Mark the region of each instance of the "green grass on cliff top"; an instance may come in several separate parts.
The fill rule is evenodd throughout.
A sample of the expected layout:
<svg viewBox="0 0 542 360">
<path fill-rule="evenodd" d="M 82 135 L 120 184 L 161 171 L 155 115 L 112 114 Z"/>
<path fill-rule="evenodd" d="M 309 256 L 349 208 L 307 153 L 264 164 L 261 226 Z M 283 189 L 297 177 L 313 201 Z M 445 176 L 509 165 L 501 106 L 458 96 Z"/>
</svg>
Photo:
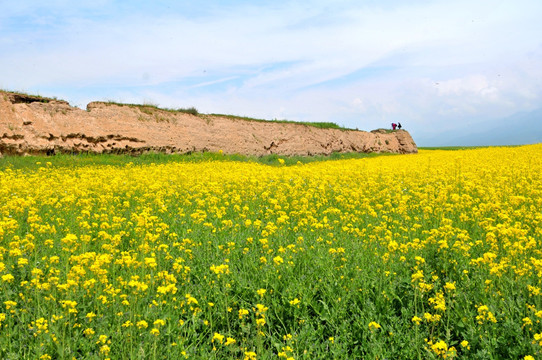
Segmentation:
<svg viewBox="0 0 542 360">
<path fill-rule="evenodd" d="M 172 113 L 187 113 L 192 115 L 201 117 L 210 116 L 224 117 L 233 120 L 237 120 L 259 122 L 280 123 L 304 125 L 322 129 L 356 130 L 344 127 L 332 122 L 309 122 L 295 121 L 283 119 L 282 120 L 276 119 L 270 120 L 234 115 L 213 113 L 209 114 L 201 114 L 195 107 L 181 108 L 163 108 L 153 104 L 137 104 L 121 103 L 113 101 L 106 101 L 105 104 L 120 106 L 136 107 L 147 112 L 150 110 L 157 110 L 166 111 Z"/>
<path fill-rule="evenodd" d="M 118 102 L 111 100 L 102 102 L 105 104 L 120 106 L 136 107 L 146 113 L 157 110 L 173 113 L 187 113 L 196 116 L 204 117 L 207 116 L 218 116 L 228 118 L 234 120 L 239 120 L 259 122 L 281 123 L 305 125 L 321 129 L 357 130 L 359 130 L 344 127 L 332 122 L 303 122 L 299 121 L 272 119 L 274 120 L 261 119 L 249 117 L 233 115 L 211 113 L 213 114 L 200 114 L 198 110 L 194 107 L 180 108 L 163 108 L 151 103 L 145 104 L 135 104 Z M 60 100 L 55 97 L 46 97 L 39 95 L 28 94 L 28 93 L 17 91 L 12 91 L 0 89 L 0 92 L 9 93 L 40 99 L 36 101 L 46 102 L 54 100 Z"/>
</svg>

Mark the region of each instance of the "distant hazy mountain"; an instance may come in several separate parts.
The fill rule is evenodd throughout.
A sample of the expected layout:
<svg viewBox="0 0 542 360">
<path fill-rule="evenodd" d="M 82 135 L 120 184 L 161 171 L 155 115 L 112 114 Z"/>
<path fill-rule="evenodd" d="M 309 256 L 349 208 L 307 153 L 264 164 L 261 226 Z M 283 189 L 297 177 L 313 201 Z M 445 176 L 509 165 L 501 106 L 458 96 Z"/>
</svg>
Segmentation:
<svg viewBox="0 0 542 360">
<path fill-rule="evenodd" d="M 476 125 L 476 130 L 466 133 L 461 133 L 456 131 L 440 134 L 440 140 L 436 138 L 426 142 L 435 144 L 431 146 L 477 146 L 500 145 L 517 145 L 538 143 L 542 143 L 542 108 L 533 111 L 518 113 L 512 116 L 501 119 L 483 122 Z"/>
</svg>

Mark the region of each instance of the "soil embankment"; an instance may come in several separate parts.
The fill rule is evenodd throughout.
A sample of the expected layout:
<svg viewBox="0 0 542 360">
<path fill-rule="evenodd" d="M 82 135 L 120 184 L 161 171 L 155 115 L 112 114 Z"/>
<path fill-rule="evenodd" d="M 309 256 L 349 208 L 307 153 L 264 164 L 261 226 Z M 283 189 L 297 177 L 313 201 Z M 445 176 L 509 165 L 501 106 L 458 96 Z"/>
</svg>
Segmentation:
<svg viewBox="0 0 542 360">
<path fill-rule="evenodd" d="M 323 129 L 301 124 L 251 121 L 222 116 L 204 115 L 193 115 L 181 112 L 174 112 L 146 106 L 126 106 L 97 102 L 89 103 L 86 111 L 69 105 L 68 102 L 0 91 L 0 154 L 16 154 L 95 153 L 123 153 L 138 154 L 146 152 L 185 153 L 206 151 L 259 156 L 271 154 L 290 155 L 324 155 L 336 152 L 372 152 L 417 153 L 417 147 L 409 133 L 403 130 L 391 132 L 380 130 L 369 132 L 353 130 Z"/>
</svg>

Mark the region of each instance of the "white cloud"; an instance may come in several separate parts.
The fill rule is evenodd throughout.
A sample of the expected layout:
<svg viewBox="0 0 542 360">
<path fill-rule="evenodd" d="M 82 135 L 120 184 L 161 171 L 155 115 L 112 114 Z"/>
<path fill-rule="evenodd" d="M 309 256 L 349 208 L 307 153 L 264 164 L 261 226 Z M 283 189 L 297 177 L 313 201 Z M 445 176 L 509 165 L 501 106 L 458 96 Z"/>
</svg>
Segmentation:
<svg viewBox="0 0 542 360">
<path fill-rule="evenodd" d="M 38 15 L 45 10 L 39 2 L 18 2 L 0 15 L 0 87 L 25 90 L 62 89 L 73 102 L 79 103 L 96 99 L 85 93 L 84 88 L 104 89 L 104 96 L 132 102 L 150 100 L 165 106 L 197 106 L 202 111 L 231 113 L 269 118 L 282 117 L 307 121 L 336 121 L 348 126 L 364 128 L 387 126 L 392 120 L 405 119 L 413 130 L 426 128 L 428 124 L 471 123 L 477 116 L 481 119 L 533 109 L 542 99 L 542 52 L 539 41 L 542 28 L 537 15 L 541 13 L 542 5 L 533 0 L 495 1 L 460 1 L 396 2 L 386 6 L 342 1 L 331 7 L 328 2 L 320 1 L 275 3 L 271 6 L 253 4 L 236 6 L 217 3 L 206 8 L 205 16 L 193 16 L 187 11 L 110 13 L 115 10 L 115 2 L 102 1 L 97 5 L 76 5 L 62 0 L 50 3 L 44 16 Z M 70 98 L 70 89 L 78 96 Z"/>
</svg>

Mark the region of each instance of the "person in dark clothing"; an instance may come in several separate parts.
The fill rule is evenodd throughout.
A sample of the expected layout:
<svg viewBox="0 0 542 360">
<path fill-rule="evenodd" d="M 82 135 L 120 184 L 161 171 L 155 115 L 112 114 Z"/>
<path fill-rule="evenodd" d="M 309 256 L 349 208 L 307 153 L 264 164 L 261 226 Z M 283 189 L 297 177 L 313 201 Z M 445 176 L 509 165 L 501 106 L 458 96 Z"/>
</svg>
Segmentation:
<svg viewBox="0 0 542 360">
<path fill-rule="evenodd" d="M 401 129 L 402 127 L 401 123 L 398 123 L 397 127 L 399 128 L 397 129 Z"/>
</svg>

